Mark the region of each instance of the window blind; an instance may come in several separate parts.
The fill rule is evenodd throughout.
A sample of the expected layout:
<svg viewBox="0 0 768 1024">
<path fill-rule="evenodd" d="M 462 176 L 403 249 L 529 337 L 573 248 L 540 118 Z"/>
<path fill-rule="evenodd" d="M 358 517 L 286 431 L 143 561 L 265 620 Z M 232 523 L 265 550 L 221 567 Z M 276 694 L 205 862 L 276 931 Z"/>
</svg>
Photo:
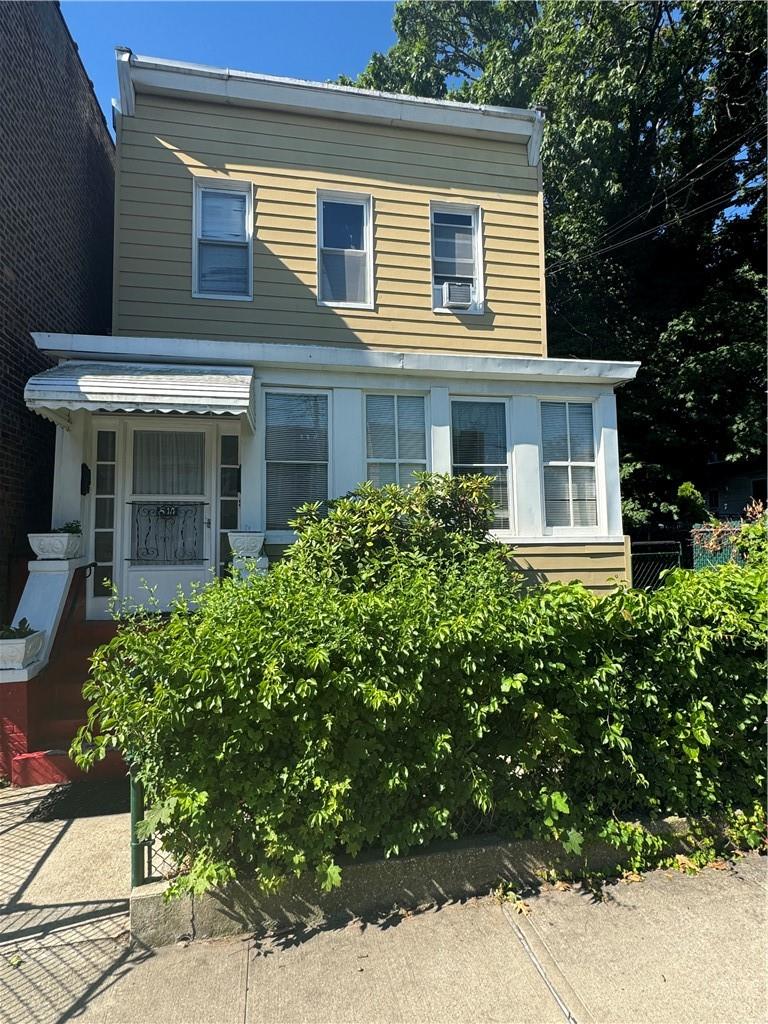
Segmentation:
<svg viewBox="0 0 768 1024">
<path fill-rule="evenodd" d="M 199 196 L 199 217 L 197 245 L 197 290 L 202 293 L 248 297 L 250 290 L 250 252 L 248 222 L 248 195 L 244 192 L 201 189 Z"/>
<path fill-rule="evenodd" d="M 458 476 L 479 473 L 493 478 L 490 491 L 496 510 L 494 528 L 509 529 L 510 522 L 506 426 L 506 409 L 504 402 L 453 401 L 451 408 L 452 423 L 453 473 Z"/>
<path fill-rule="evenodd" d="M 327 501 L 328 495 L 328 395 L 266 393 L 266 420 L 265 451 L 267 475 L 266 484 L 266 525 L 268 530 L 286 530 L 298 507 L 306 502 Z"/>
<path fill-rule="evenodd" d="M 591 403 L 542 402 L 541 409 L 543 471 L 545 504 L 545 522 L 547 527 L 595 527 L 598 523 L 593 411 Z"/>
<path fill-rule="evenodd" d="M 382 395 L 366 395 L 366 436 L 368 467 L 368 478 L 378 486 L 391 483 L 407 486 L 414 482 L 413 473 L 426 470 L 426 446 L 425 401 L 422 396 Z"/>
</svg>

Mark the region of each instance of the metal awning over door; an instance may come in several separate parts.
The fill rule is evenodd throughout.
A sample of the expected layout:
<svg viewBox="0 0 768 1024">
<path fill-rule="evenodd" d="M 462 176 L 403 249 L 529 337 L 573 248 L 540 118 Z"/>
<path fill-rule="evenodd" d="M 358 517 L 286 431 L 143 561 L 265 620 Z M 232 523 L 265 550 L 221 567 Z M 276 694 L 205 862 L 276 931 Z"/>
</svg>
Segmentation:
<svg viewBox="0 0 768 1024">
<path fill-rule="evenodd" d="M 243 367 L 69 361 L 34 376 L 26 384 L 24 396 L 28 408 L 62 426 L 68 427 L 71 410 L 96 412 L 188 413 L 245 416 L 253 429 L 254 422 L 254 372 L 252 367 Z"/>
</svg>

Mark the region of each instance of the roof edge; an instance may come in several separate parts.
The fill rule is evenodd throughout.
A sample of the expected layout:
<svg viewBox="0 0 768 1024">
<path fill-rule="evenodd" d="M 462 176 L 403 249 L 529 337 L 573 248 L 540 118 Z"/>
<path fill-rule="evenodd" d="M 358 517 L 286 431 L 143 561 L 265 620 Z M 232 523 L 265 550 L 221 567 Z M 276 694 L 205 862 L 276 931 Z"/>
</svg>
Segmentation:
<svg viewBox="0 0 768 1024">
<path fill-rule="evenodd" d="M 441 132 L 488 137 L 526 144 L 529 166 L 538 164 L 543 116 L 538 110 L 468 103 L 367 90 L 349 86 L 282 77 L 134 54 L 128 47 L 117 47 L 116 52 L 121 114 L 133 116 L 136 92 L 201 98 L 208 102 L 307 112 L 320 116 L 397 125 Z"/>
</svg>

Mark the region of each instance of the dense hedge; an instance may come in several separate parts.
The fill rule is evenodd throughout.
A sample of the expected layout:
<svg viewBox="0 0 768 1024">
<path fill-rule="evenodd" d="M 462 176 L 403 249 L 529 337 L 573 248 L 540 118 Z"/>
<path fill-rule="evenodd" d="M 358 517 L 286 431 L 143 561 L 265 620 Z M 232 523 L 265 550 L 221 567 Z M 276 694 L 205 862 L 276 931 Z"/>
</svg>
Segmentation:
<svg viewBox="0 0 768 1024">
<path fill-rule="evenodd" d="M 193 612 L 182 603 L 166 622 L 138 616 L 96 655 L 87 695 L 93 702 L 90 725 L 80 738 L 82 764 L 114 743 L 136 765 L 156 803 L 148 818 L 187 871 L 180 885 L 203 889 L 247 867 L 267 884 L 310 869 L 326 887 L 339 882 L 334 855 L 376 844 L 394 853 L 459 831 L 471 807 L 513 834 L 554 836 L 576 851 L 585 835 L 604 831 L 607 821 L 665 814 L 716 815 L 760 801 L 764 784 L 765 569 L 729 565 L 696 573 L 677 571 L 653 594 L 623 588 L 599 599 L 579 585 L 553 585 L 524 593 L 504 549 L 484 540 L 487 511 L 474 482 L 423 481 L 420 497 L 389 488 L 340 502 L 326 520 L 308 512 L 294 556 L 263 577 L 224 581 L 205 590 Z M 454 531 L 455 513 L 469 501 L 478 518 Z M 415 544 L 409 523 L 431 538 Z"/>
</svg>

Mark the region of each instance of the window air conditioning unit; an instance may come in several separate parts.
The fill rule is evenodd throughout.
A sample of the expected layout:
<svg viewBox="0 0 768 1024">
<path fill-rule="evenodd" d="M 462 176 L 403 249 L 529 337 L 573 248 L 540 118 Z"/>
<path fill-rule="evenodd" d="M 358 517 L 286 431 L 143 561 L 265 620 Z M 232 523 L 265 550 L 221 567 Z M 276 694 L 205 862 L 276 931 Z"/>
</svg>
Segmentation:
<svg viewBox="0 0 768 1024">
<path fill-rule="evenodd" d="M 442 303 L 444 308 L 468 309 L 472 304 L 472 285 L 469 283 L 455 282 L 445 282 L 442 286 Z"/>
</svg>

